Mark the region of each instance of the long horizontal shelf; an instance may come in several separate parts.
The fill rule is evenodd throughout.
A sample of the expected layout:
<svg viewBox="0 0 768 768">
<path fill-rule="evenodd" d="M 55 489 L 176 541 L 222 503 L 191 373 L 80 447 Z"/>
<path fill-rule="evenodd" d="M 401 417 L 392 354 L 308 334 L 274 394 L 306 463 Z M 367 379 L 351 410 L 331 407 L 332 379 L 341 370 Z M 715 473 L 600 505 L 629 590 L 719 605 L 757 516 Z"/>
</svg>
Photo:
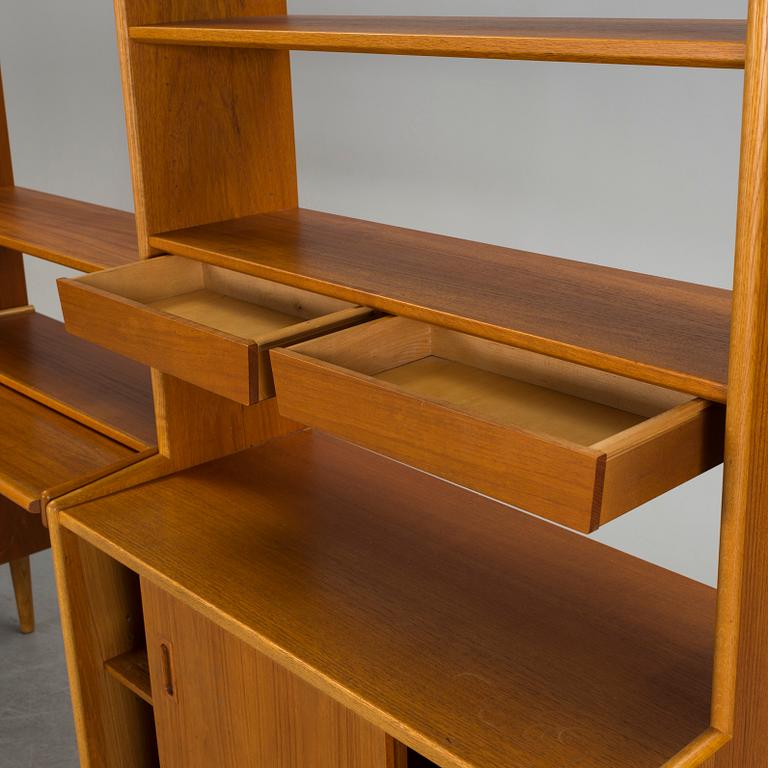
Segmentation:
<svg viewBox="0 0 768 768">
<path fill-rule="evenodd" d="M 105 667 L 111 676 L 146 702 L 152 706 L 152 698 L 148 658 L 146 649 L 137 649 L 105 661 Z"/>
<path fill-rule="evenodd" d="M 62 525 L 176 596 L 443 767 L 547 768 L 567 766 L 657 768 L 708 730 L 715 609 L 714 590 L 349 444 L 305 430 L 215 462 L 62 511 Z"/>
<path fill-rule="evenodd" d="M 0 317 L 0 383 L 48 406 L 136 450 L 141 450 L 157 444 L 150 374 L 146 367 L 68 334 L 62 323 L 35 312 L 24 312 Z"/>
<path fill-rule="evenodd" d="M 84 272 L 92 272 L 137 261 L 139 256 L 134 215 L 130 213 L 18 187 L 0 187 L 0 246 L 16 250 Z"/>
<path fill-rule="evenodd" d="M 726 396 L 731 296 L 729 291 L 400 228 L 303 209 L 292 209 L 160 234 L 150 239 L 155 248 L 417 319 L 723 402 Z"/>
<path fill-rule="evenodd" d="M 393 54 L 656 65 L 737 68 L 745 66 L 745 22 L 741 20 L 490 17 L 416 17 L 317 15 L 290 15 L 179 22 L 130 28 L 132 40 L 149 43 Z"/>
<path fill-rule="evenodd" d="M 0 386 L 0 494 L 26 509 L 33 509 L 46 491 L 80 478 L 88 478 L 101 472 L 108 467 L 123 463 L 136 453 L 130 449 L 52 410 L 43 405 L 4 386 Z"/>
</svg>

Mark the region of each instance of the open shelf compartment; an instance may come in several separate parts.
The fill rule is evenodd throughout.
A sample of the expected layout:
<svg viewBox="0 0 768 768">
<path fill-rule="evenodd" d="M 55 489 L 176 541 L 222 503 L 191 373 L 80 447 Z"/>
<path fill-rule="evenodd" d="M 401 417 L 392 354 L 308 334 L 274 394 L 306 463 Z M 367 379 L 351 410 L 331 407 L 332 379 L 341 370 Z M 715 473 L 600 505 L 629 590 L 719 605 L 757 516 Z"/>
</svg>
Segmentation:
<svg viewBox="0 0 768 768">
<path fill-rule="evenodd" d="M 178 257 L 168 256 L 71 280 L 59 280 L 59 290 L 67 331 L 247 406 L 274 395 L 268 351 L 275 345 L 293 343 L 367 320 L 372 312 L 354 304 Z"/>
<path fill-rule="evenodd" d="M 171 594 L 444 768 L 472 767 L 549 768 L 553 765 L 659 768 L 709 729 L 716 591 L 355 446 L 304 430 L 197 468 L 61 511 L 58 519 L 66 534 L 84 540 Z"/>
<path fill-rule="evenodd" d="M 723 402 L 726 398 L 731 299 L 729 291 L 380 224 L 302 209 L 293 209 L 190 228 L 151 237 L 153 247 L 223 267 L 459 331 Z"/>
<path fill-rule="evenodd" d="M 342 15 L 289 15 L 188 21 L 131 27 L 129 35 L 133 41 L 146 43 L 394 54 L 558 61 L 736 68 L 744 67 L 746 30 L 744 20 L 593 18 L 353 16 Z"/>
<path fill-rule="evenodd" d="M 146 648 L 139 648 L 121 654 L 106 661 L 105 666 L 110 675 L 148 704 L 152 705 L 152 696 L 148 658 Z"/>
<path fill-rule="evenodd" d="M 679 393 L 403 318 L 385 318 L 271 353 L 279 410 L 284 417 L 333 433 L 358 444 L 581 531 L 588 532 L 722 462 L 725 411 L 723 407 Z"/>
</svg>

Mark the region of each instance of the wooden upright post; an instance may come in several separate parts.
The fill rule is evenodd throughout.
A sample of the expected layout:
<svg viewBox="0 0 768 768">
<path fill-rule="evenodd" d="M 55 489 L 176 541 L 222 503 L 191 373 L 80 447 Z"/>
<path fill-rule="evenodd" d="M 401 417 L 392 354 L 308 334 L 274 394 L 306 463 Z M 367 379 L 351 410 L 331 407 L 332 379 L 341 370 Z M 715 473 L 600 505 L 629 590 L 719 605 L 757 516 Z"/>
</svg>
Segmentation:
<svg viewBox="0 0 768 768">
<path fill-rule="evenodd" d="M 4 248 L 0 248 L 0 310 L 26 305 L 27 301 L 27 296 L 22 253 Z M 1 71 L 0 73 L 0 187 L 14 185 L 9 137 Z"/>
<path fill-rule="evenodd" d="M 709 763 L 713 768 L 763 768 L 768 754 L 768 559 L 768 0 L 750 0 L 744 104 L 741 166 L 728 398 L 724 497 L 713 725 L 733 738 Z"/>
</svg>

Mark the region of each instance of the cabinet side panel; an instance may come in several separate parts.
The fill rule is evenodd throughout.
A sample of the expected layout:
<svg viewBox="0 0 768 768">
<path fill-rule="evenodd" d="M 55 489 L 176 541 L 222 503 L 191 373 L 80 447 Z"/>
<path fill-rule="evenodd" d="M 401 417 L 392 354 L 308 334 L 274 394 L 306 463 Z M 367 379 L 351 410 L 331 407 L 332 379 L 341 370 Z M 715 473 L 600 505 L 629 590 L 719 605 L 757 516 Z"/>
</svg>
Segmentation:
<svg viewBox="0 0 768 768">
<path fill-rule="evenodd" d="M 394 768 L 392 743 L 383 732 L 312 687 L 148 581 L 141 580 L 158 744 L 163 768 L 243 768 L 357 768 Z"/>
<path fill-rule="evenodd" d="M 146 45 L 128 40 L 130 25 L 194 19 L 285 14 L 285 0 L 177 0 L 159 3 L 154 0 L 115 0 L 140 244 L 145 257 L 150 254 L 147 236 L 173 229 L 297 206 L 296 170 L 289 53 L 273 51 Z"/>
<path fill-rule="evenodd" d="M 58 513 L 49 515 L 59 601 L 81 763 L 83 768 L 152 768 L 157 765 L 156 750 L 151 712 L 147 705 L 107 673 L 103 662 L 144 644 L 137 577 L 112 559 L 58 524 Z"/>
</svg>

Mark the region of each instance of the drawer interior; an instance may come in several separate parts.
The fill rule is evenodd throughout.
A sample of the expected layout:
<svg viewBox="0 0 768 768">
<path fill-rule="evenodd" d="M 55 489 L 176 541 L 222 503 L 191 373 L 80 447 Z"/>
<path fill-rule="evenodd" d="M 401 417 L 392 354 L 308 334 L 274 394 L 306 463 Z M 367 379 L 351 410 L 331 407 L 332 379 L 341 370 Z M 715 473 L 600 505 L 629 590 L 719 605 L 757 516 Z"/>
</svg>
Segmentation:
<svg viewBox="0 0 768 768">
<path fill-rule="evenodd" d="M 89 275 L 78 280 L 82 283 L 154 309 L 240 338 L 259 341 L 290 327 L 355 307 L 351 303 L 319 295 L 299 289 L 176 256 L 163 256 L 125 267 Z"/>
<path fill-rule="evenodd" d="M 402 318 L 387 318 L 306 343 L 295 349 L 303 354 L 388 383 L 409 394 L 446 405 L 487 421 L 522 429 L 583 446 L 593 446 L 694 398 L 690 396 L 545 356 Z"/>
</svg>

